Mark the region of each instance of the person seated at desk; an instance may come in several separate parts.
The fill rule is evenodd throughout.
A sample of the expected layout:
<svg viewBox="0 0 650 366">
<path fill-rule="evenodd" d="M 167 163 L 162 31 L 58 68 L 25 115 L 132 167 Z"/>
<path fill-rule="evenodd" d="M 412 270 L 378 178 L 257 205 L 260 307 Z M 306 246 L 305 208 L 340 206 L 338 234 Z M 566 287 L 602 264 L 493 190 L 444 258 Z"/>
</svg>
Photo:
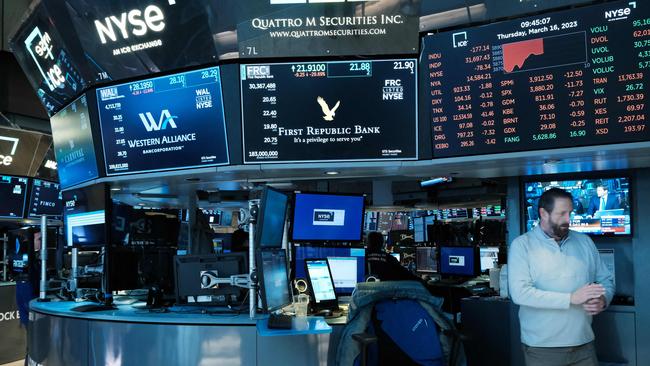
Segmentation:
<svg viewBox="0 0 650 366">
<path fill-rule="evenodd" d="M 366 262 L 366 266 L 367 274 L 375 277 L 382 281 L 417 281 L 422 282 L 422 280 L 403 267 L 396 258 L 391 255 L 384 250 L 384 239 L 382 234 L 378 232 L 370 232 L 367 237 Z"/>
<path fill-rule="evenodd" d="M 618 196 L 613 195 L 609 195 L 609 191 L 607 186 L 603 184 L 598 184 L 596 191 L 597 195 L 592 197 L 591 197 L 588 208 L 587 213 L 588 215 L 593 216 L 598 211 L 620 209 L 621 207 Z"/>
</svg>

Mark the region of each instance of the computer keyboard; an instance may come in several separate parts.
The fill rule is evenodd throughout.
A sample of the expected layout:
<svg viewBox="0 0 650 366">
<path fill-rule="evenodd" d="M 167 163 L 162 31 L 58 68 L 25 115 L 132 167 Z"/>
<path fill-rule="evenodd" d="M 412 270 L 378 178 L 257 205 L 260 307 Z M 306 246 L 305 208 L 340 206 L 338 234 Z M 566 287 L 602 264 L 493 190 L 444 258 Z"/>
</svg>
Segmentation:
<svg viewBox="0 0 650 366">
<path fill-rule="evenodd" d="M 268 329 L 292 329 L 292 323 L 293 317 L 288 315 L 282 314 L 270 314 L 268 321 Z"/>
</svg>

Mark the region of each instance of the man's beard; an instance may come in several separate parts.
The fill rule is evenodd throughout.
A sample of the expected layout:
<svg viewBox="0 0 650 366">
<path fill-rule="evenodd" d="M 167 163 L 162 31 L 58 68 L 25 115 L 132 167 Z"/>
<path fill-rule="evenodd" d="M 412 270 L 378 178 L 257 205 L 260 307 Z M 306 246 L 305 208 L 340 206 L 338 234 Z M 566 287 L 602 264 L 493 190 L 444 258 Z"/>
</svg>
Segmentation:
<svg viewBox="0 0 650 366">
<path fill-rule="evenodd" d="M 551 228 L 553 232 L 554 235 L 559 238 L 563 238 L 564 237 L 568 234 L 569 230 L 569 224 L 557 224 L 553 222 L 550 222 Z"/>
</svg>

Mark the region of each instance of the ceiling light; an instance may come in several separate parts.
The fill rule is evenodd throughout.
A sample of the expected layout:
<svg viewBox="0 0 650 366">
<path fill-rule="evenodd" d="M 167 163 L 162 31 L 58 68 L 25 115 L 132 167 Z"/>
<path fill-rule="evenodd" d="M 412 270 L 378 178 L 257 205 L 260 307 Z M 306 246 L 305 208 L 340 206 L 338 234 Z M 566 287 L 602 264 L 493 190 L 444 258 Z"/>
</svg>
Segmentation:
<svg viewBox="0 0 650 366">
<path fill-rule="evenodd" d="M 325 174 L 328 175 L 336 175 L 341 174 L 337 171 L 326 171 Z"/>
</svg>

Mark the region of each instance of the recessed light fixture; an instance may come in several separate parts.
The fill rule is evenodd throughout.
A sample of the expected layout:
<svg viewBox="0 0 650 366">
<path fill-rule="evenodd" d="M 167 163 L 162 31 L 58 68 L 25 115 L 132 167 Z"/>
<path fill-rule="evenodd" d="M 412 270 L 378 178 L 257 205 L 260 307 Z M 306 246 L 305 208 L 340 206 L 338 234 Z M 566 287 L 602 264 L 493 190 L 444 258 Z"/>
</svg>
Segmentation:
<svg viewBox="0 0 650 366">
<path fill-rule="evenodd" d="M 145 206 L 145 203 L 138 203 L 139 206 Z"/>
<path fill-rule="evenodd" d="M 122 188 L 114 187 L 109 190 L 113 191 L 121 191 L 121 189 Z"/>
<path fill-rule="evenodd" d="M 336 175 L 341 174 L 337 171 L 326 171 L 325 174 L 328 175 Z"/>
</svg>

